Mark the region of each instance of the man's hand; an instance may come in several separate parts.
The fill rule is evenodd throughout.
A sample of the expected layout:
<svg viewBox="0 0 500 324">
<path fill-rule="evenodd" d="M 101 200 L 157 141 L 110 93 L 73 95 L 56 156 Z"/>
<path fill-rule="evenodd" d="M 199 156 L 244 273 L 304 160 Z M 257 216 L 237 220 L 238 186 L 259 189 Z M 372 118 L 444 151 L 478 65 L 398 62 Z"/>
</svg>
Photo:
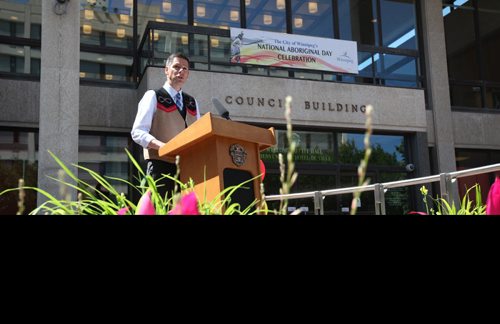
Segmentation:
<svg viewBox="0 0 500 324">
<path fill-rule="evenodd" d="M 153 139 L 148 145 L 148 149 L 152 149 L 159 150 L 165 143 L 156 139 Z"/>
</svg>

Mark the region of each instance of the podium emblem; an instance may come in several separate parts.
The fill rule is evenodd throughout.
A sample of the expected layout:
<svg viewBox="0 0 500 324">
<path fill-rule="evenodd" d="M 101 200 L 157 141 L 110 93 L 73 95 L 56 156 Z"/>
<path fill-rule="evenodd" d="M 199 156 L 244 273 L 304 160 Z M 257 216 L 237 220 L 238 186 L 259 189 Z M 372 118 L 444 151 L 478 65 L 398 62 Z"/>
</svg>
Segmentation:
<svg viewBox="0 0 500 324">
<path fill-rule="evenodd" d="M 247 153 L 244 148 L 244 147 L 239 144 L 232 144 L 229 149 L 229 152 L 232 158 L 233 163 L 237 166 L 241 166 L 245 163 L 247 155 Z"/>
</svg>

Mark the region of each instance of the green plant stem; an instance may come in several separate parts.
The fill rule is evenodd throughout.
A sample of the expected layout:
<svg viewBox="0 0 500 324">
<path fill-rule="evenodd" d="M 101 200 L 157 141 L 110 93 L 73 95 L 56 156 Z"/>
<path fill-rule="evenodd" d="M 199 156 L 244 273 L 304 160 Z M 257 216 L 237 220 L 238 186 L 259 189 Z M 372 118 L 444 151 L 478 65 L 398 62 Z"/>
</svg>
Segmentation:
<svg viewBox="0 0 500 324">
<path fill-rule="evenodd" d="M 366 120 L 365 124 L 366 130 L 364 140 L 364 144 L 365 152 L 363 160 L 362 159 L 358 168 L 358 186 L 365 186 L 369 184 L 369 179 L 365 180 L 366 172 L 368 165 L 369 160 L 372 150 L 370 146 L 370 139 L 372 132 L 372 113 L 373 109 L 372 105 L 367 105 L 366 112 Z M 357 211 L 357 202 L 360 197 L 361 192 L 362 191 L 358 190 L 354 192 L 352 201 L 351 202 L 351 207 L 350 214 L 355 215 Z"/>
<path fill-rule="evenodd" d="M 282 185 L 280 189 L 280 194 L 285 195 L 289 194 L 292 187 L 296 180 L 299 175 L 295 172 L 295 168 L 293 158 L 297 143 L 293 139 L 292 134 L 291 106 L 292 100 L 291 95 L 285 98 L 285 116 L 287 127 L 287 138 L 289 145 L 287 155 L 287 167 L 285 173 L 285 166 L 283 162 L 283 158 L 281 152 L 278 157 L 279 158 L 280 170 L 280 180 Z M 282 198 L 280 201 L 280 214 L 285 215 L 287 214 L 288 200 L 287 198 Z"/>
</svg>

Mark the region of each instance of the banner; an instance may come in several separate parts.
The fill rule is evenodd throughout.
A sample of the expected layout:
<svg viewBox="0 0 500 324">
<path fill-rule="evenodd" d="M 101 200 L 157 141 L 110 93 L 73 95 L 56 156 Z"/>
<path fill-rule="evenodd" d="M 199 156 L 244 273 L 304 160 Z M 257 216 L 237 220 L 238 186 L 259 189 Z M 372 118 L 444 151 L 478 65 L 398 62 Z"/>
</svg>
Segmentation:
<svg viewBox="0 0 500 324">
<path fill-rule="evenodd" d="M 231 44 L 231 63 L 237 63 L 316 70 L 345 73 L 358 74 L 357 43 L 353 41 L 340 40 L 291 34 L 279 33 L 237 28 L 230 28 Z"/>
</svg>

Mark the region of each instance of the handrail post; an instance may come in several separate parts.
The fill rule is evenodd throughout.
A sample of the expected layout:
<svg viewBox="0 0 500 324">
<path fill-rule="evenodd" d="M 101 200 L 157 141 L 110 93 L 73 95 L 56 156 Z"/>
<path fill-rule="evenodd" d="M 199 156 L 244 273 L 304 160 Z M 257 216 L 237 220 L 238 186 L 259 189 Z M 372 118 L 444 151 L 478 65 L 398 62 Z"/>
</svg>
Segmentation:
<svg viewBox="0 0 500 324">
<path fill-rule="evenodd" d="M 379 183 L 375 184 L 374 192 L 375 204 L 375 209 L 376 215 L 384 215 L 386 214 L 385 205 L 385 195 L 384 188 L 383 184 Z"/>
<path fill-rule="evenodd" d="M 451 203 L 452 195 L 452 178 L 450 174 L 448 173 L 441 173 L 440 176 L 440 188 L 441 198 L 442 198 Z M 446 212 L 446 209 L 443 209 L 443 212 Z"/>
<path fill-rule="evenodd" d="M 315 191 L 314 194 L 314 205 L 315 215 L 324 215 L 323 197 L 320 191 Z"/>
</svg>

